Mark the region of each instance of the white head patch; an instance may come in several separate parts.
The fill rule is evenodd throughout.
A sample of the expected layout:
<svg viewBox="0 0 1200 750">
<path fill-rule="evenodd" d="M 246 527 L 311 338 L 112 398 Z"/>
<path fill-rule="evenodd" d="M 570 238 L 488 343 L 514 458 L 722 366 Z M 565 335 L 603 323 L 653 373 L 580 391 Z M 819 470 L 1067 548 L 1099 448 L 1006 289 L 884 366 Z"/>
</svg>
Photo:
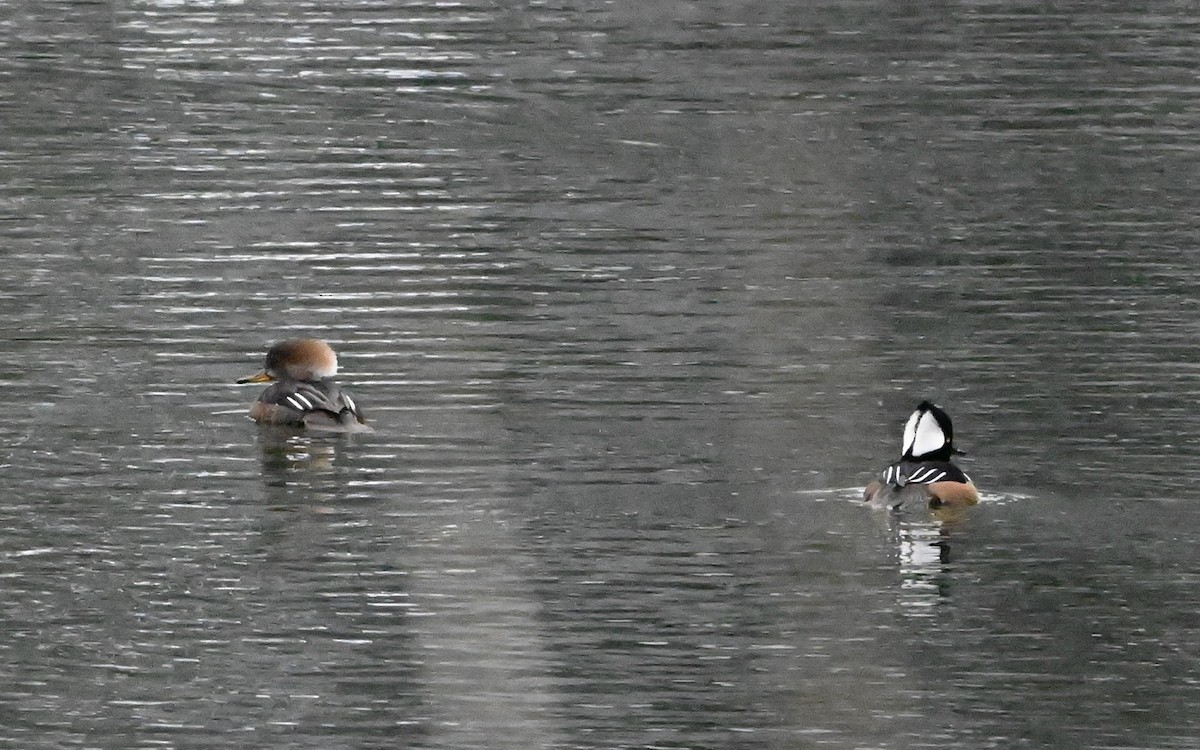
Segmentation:
<svg viewBox="0 0 1200 750">
<path fill-rule="evenodd" d="M 946 443 L 945 435 L 933 414 L 920 408 L 912 414 L 906 424 L 903 438 L 902 455 L 909 455 L 915 458 L 938 450 L 944 447 Z"/>
<path fill-rule="evenodd" d="M 337 373 L 338 367 L 337 355 L 330 349 L 326 359 L 313 368 L 313 372 L 316 377 L 321 379 L 333 377 Z"/>
</svg>

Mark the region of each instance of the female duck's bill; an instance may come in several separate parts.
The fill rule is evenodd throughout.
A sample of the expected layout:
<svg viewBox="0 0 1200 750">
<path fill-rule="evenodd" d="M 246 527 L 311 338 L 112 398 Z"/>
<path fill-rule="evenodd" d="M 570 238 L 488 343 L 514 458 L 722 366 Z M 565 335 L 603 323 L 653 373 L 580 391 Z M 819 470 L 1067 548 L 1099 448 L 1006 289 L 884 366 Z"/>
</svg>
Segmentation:
<svg viewBox="0 0 1200 750">
<path fill-rule="evenodd" d="M 928 401 L 923 401 L 907 420 L 902 437 L 902 454 L 899 460 L 885 468 L 878 478 L 869 483 L 864 491 L 864 500 L 876 506 L 893 508 L 917 502 L 932 506 L 951 505 L 970 505 L 978 502 L 978 492 L 968 476 L 950 461 L 953 455 L 962 453 L 953 446 L 953 429 L 949 414 Z"/>
<path fill-rule="evenodd" d="M 291 339 L 276 344 L 267 352 L 264 370 L 236 382 L 241 383 L 272 383 L 250 407 L 250 416 L 259 424 L 280 425 L 335 432 L 371 432 L 357 404 L 332 378 L 337 372 L 338 364 L 336 354 L 328 344 L 318 339 Z"/>
</svg>

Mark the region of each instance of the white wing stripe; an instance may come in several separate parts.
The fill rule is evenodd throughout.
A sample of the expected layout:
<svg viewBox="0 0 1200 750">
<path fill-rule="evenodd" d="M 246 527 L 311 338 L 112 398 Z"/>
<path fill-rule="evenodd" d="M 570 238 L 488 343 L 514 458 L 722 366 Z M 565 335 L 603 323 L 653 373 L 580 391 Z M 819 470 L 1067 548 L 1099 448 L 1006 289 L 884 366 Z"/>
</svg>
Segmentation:
<svg viewBox="0 0 1200 750">
<path fill-rule="evenodd" d="M 940 470 L 936 467 L 922 467 L 915 470 L 912 474 L 907 477 L 907 482 L 922 484 L 939 481 L 946 476 L 946 470 Z"/>
<path fill-rule="evenodd" d="M 287 402 L 299 411 L 308 411 L 313 409 L 313 404 L 308 398 L 298 393 L 287 396 Z"/>
</svg>

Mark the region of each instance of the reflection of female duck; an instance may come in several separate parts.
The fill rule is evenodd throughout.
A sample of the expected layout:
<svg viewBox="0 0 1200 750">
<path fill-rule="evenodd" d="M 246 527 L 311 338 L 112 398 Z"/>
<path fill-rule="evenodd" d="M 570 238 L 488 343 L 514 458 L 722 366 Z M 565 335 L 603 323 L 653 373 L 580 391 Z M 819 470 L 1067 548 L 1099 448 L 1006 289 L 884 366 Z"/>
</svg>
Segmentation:
<svg viewBox="0 0 1200 750">
<path fill-rule="evenodd" d="M 262 465 L 270 479 L 287 481 L 293 474 L 311 475 L 331 471 L 339 457 L 339 445 L 341 441 L 316 438 L 295 429 L 269 429 L 261 429 L 257 438 Z"/>
<path fill-rule="evenodd" d="M 251 406 L 250 415 L 256 422 L 273 425 L 284 425 L 336 432 L 358 432 L 369 431 L 361 412 L 348 394 L 329 378 L 336 374 L 338 365 L 335 352 L 325 342 L 315 339 L 291 339 L 276 344 L 267 352 L 264 371 L 236 382 L 241 383 L 272 383 Z"/>
<path fill-rule="evenodd" d="M 978 502 L 978 492 L 968 476 L 950 461 L 953 454 L 962 453 L 953 447 L 953 431 L 950 417 L 942 410 L 928 401 L 923 401 L 908 419 L 904 430 L 901 459 L 886 468 L 877 480 L 873 480 L 864 490 L 864 500 L 879 507 L 898 507 L 907 503 L 918 501 L 932 506 L 951 505 L 970 505 Z"/>
</svg>

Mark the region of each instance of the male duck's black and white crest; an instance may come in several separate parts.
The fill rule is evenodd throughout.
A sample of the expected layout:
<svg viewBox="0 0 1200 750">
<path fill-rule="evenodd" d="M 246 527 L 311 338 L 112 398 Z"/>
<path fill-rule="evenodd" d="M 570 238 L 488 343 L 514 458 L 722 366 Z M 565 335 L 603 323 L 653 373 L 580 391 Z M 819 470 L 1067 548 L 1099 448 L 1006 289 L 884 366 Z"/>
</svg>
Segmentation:
<svg viewBox="0 0 1200 750">
<path fill-rule="evenodd" d="M 950 418 L 943 410 L 928 401 L 922 401 L 909 418 L 904 429 L 901 461 L 948 461 L 956 451 L 953 446 L 953 430 Z"/>
</svg>

